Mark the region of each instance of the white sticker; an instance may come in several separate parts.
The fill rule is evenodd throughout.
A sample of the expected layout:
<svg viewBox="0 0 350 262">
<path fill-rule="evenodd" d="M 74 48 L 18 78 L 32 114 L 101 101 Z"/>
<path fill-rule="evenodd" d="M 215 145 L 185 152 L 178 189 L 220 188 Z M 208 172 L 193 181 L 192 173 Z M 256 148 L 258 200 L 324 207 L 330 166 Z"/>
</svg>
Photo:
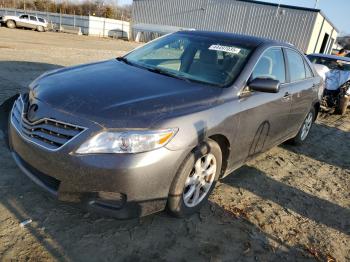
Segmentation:
<svg viewBox="0 0 350 262">
<path fill-rule="evenodd" d="M 221 51 L 235 54 L 238 54 L 241 50 L 240 48 L 228 46 L 216 45 L 211 45 L 209 48 L 209 50 Z"/>
</svg>

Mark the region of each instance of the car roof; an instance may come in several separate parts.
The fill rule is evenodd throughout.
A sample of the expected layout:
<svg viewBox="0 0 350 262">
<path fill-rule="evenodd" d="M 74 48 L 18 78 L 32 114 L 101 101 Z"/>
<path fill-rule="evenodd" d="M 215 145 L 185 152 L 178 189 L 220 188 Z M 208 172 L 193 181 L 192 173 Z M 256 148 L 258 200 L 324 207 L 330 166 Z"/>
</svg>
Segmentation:
<svg viewBox="0 0 350 262">
<path fill-rule="evenodd" d="M 183 34 L 196 35 L 201 36 L 210 37 L 222 40 L 230 41 L 234 42 L 243 43 L 250 46 L 256 47 L 262 44 L 267 44 L 291 47 L 296 48 L 291 44 L 274 40 L 270 39 L 246 35 L 232 33 L 222 32 L 207 31 L 187 30 L 183 30 L 185 31 L 180 31 L 176 33 Z"/>
<path fill-rule="evenodd" d="M 331 59 L 338 60 L 348 62 L 350 62 L 350 58 L 349 57 L 345 57 L 333 55 L 323 54 L 319 54 L 313 53 L 315 54 L 310 54 L 307 56 L 312 56 L 317 57 Z"/>
</svg>

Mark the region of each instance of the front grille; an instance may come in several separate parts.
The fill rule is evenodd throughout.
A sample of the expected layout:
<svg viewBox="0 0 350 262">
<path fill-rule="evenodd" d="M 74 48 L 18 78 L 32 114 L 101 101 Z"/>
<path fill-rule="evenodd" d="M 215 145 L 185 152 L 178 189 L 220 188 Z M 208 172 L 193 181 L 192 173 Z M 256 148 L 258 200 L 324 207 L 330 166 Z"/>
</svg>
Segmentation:
<svg viewBox="0 0 350 262">
<path fill-rule="evenodd" d="M 25 104 L 25 99 L 21 95 L 15 102 L 12 110 L 11 117 L 11 121 L 13 125 L 16 129 L 23 137 L 40 146 L 50 150 L 57 150 L 66 144 L 85 130 L 85 128 L 48 118 L 43 118 L 33 122 L 28 121 L 24 112 Z"/>
</svg>

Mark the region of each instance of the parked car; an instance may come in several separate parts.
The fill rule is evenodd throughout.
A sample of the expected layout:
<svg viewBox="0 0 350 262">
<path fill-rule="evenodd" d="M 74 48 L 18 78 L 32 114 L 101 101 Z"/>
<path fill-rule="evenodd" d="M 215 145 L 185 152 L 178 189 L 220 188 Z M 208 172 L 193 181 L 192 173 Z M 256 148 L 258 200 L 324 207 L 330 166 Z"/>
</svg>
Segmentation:
<svg viewBox="0 0 350 262">
<path fill-rule="evenodd" d="M 7 16 L 7 15 L 0 17 L 0 23 L 5 25 L 9 28 L 13 28 L 20 27 L 25 28 L 34 29 L 40 32 L 43 32 L 47 29 L 48 25 L 47 21 L 43 18 L 32 15 L 22 14 L 24 15 L 16 16 Z"/>
<path fill-rule="evenodd" d="M 121 218 L 142 216 L 166 209 L 173 215 L 181 217 L 195 213 L 206 202 L 218 179 L 225 177 L 257 155 L 288 140 L 300 145 L 306 140 L 319 109 L 318 90 L 323 83 L 306 57 L 292 45 L 265 39 L 225 33 L 194 31 L 181 31 L 155 40 L 117 59 L 61 69 L 44 74 L 30 84 L 28 92 L 20 94 L 10 113 L 9 142 L 13 157 L 20 169 L 35 182 L 60 200 L 83 203 L 86 207 Z"/>
<path fill-rule="evenodd" d="M 321 102 L 321 107 L 324 111 L 331 112 L 331 113 L 336 112 L 342 115 L 346 113 L 347 108 L 350 104 L 350 58 L 333 55 L 319 54 L 312 54 L 307 56 L 313 64 L 325 66 L 329 69 L 328 72 L 324 71 L 326 76 L 325 83 L 325 88 Z M 317 73 L 322 74 L 320 71 Z M 318 66 L 318 70 L 321 70 Z"/>
</svg>

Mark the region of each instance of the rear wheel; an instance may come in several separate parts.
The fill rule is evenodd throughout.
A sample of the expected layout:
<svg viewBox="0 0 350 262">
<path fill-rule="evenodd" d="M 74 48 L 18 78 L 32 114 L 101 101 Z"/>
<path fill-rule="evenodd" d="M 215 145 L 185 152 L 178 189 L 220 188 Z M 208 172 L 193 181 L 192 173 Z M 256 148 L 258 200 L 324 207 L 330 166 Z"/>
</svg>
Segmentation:
<svg viewBox="0 0 350 262">
<path fill-rule="evenodd" d="M 14 21 L 12 20 L 8 20 L 6 23 L 6 25 L 7 27 L 12 29 L 16 27 L 16 25 Z"/>
<path fill-rule="evenodd" d="M 291 142 L 297 145 L 299 145 L 303 143 L 307 138 L 311 129 L 316 116 L 314 107 L 313 107 L 307 115 L 297 135 L 297 136 L 292 139 L 291 138 Z"/>
<path fill-rule="evenodd" d="M 191 215 L 199 211 L 199 210 L 206 202 L 210 194 L 214 188 L 221 171 L 222 159 L 222 155 L 221 150 L 218 144 L 212 140 L 208 140 L 200 145 L 191 152 L 179 169 L 176 176 L 173 181 L 168 199 L 167 210 L 173 215 L 177 217 L 183 217 Z"/>
</svg>

